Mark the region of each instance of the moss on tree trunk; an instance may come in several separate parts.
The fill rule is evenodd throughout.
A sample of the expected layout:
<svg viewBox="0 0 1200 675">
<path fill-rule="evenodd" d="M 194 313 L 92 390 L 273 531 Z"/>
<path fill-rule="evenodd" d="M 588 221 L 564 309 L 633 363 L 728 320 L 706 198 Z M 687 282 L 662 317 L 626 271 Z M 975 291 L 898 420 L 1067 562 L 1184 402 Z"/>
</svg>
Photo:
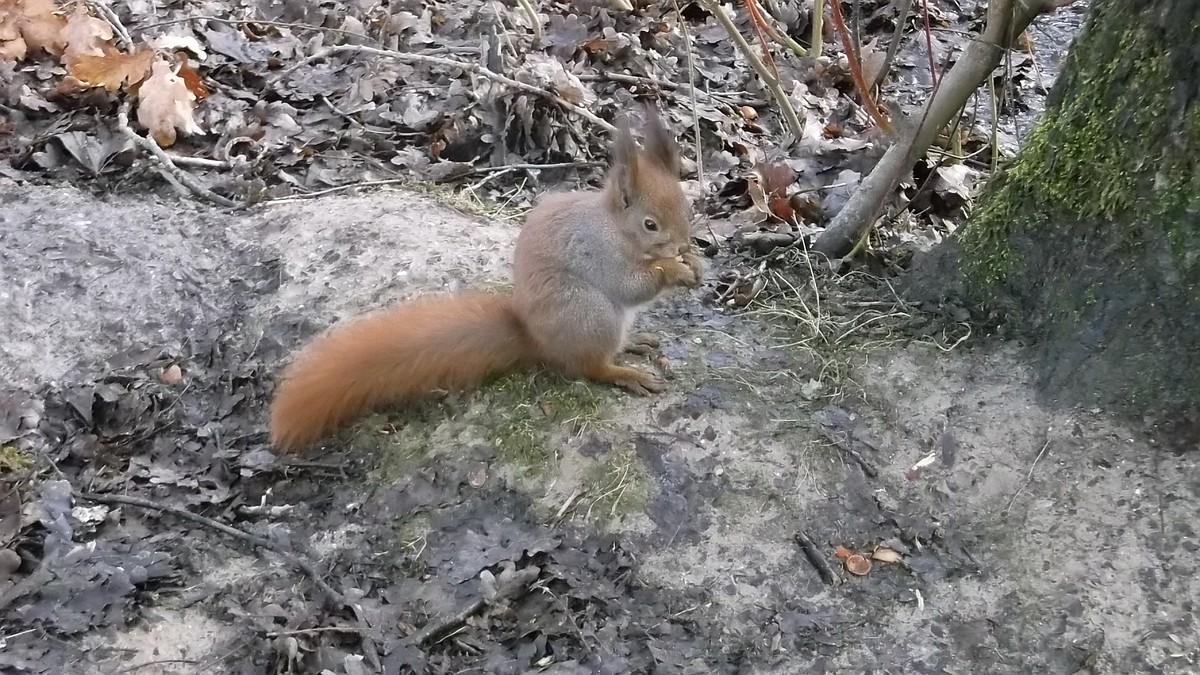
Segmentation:
<svg viewBox="0 0 1200 675">
<path fill-rule="evenodd" d="M 1196 171 L 1200 144 L 1200 3 L 1193 0 L 1093 0 L 1090 17 L 1074 46 L 1044 114 L 1017 157 L 990 183 L 970 222 L 957 236 L 956 275 L 967 298 L 991 310 L 998 310 L 1031 339 L 1043 384 L 1050 392 L 1071 402 L 1151 415 L 1200 410 L 1200 174 Z"/>
</svg>

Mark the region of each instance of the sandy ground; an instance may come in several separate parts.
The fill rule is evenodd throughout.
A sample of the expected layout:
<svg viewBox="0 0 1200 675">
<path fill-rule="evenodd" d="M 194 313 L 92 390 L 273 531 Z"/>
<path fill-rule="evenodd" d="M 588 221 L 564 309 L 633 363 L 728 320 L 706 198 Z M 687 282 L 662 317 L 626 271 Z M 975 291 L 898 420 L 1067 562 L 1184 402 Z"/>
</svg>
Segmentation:
<svg viewBox="0 0 1200 675">
<path fill-rule="evenodd" d="M 641 328 L 661 332 L 673 376 L 668 394 L 642 400 L 597 387 L 600 410 L 545 437 L 550 459 L 531 470 L 492 460 L 492 475 L 543 519 L 548 532 L 567 525 L 548 517 L 580 495 L 604 492 L 596 470 L 616 466 L 637 477 L 644 499 L 587 501 L 596 509 L 569 508 L 568 524 L 602 529 L 637 552 L 636 577 L 652 592 L 697 600 L 677 611 L 718 625 L 712 644 L 744 646 L 740 672 L 937 673 L 1197 672 L 1200 647 L 1194 613 L 1199 597 L 1194 523 L 1200 480 L 1196 456 L 1168 454 L 1099 411 L 1049 409 L 1037 401 L 1018 350 L 1010 345 L 942 350 L 920 339 L 907 346 L 862 344 L 824 360 L 790 325 L 705 307 L 696 293 L 671 296 L 641 319 Z M 72 187 L 21 187 L 0 178 L 0 264 L 6 281 L 0 295 L 0 380 L 16 390 L 90 380 L 140 350 L 188 351 L 185 346 L 216 326 L 236 328 L 249 342 L 278 341 L 281 359 L 304 336 L 344 317 L 417 292 L 505 282 L 516 223 L 469 216 L 421 195 L 396 191 L 282 204 L 242 213 L 219 212 L 168 197 L 93 196 Z M 250 648 L 231 617 L 200 601 L 183 607 L 173 591 L 142 596 L 139 620 L 86 635 L 80 644 L 125 647 L 118 660 L 91 664 L 97 673 L 154 661 L 153 672 L 214 672 L 203 660 Z M 474 467 L 472 439 L 487 438 L 495 407 L 512 402 L 486 393 L 465 398 L 459 411 L 413 427 L 450 467 Z M 224 593 L 279 569 L 210 532 L 181 585 Z M 320 519 L 287 524 L 322 551 L 380 546 L 371 529 L 392 526 L 382 518 L 328 530 Z M 841 569 L 834 546 L 867 553 L 886 543 L 903 554 L 903 564 L 876 561 L 870 575 L 857 578 Z M 837 584 L 824 584 L 794 537 L 805 532 L 837 575 Z M 325 476 L 331 513 L 348 508 L 362 493 Z M 851 427 L 854 440 L 842 442 L 874 468 L 873 477 L 831 440 Z M 820 431 L 832 414 L 854 418 L 828 435 Z M 405 486 L 408 479 L 376 471 L 375 479 Z M 247 413 L 261 427 L 266 407 L 260 402 Z M 387 439 L 371 452 L 389 454 Z"/>
</svg>

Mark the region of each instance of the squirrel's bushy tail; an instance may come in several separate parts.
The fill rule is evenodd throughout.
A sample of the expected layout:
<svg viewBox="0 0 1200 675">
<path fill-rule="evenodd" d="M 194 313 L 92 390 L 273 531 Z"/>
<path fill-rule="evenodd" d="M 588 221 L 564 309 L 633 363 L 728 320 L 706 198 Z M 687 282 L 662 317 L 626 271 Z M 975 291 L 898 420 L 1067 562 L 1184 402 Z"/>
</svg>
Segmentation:
<svg viewBox="0 0 1200 675">
<path fill-rule="evenodd" d="M 302 451 L 339 426 L 364 413 L 384 405 L 413 399 L 432 391 L 463 389 L 477 385 L 493 374 L 532 363 L 534 351 L 512 306 L 511 296 L 477 292 L 456 295 L 425 297 L 346 322 L 313 341 L 286 370 L 277 388 L 271 412 L 271 443 L 282 452 Z"/>
</svg>

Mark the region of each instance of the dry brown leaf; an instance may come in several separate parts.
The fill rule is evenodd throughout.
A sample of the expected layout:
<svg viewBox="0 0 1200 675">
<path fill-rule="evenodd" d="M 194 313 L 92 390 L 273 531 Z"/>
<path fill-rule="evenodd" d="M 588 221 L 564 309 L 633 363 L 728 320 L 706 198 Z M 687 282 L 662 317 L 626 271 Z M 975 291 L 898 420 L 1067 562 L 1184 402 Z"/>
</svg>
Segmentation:
<svg viewBox="0 0 1200 675">
<path fill-rule="evenodd" d="M 180 63 L 178 75 L 185 83 L 189 91 L 195 95 L 197 101 L 202 100 L 209 95 L 209 91 L 196 71 L 190 67 L 185 52 L 177 52 L 176 55 Z"/>
<path fill-rule="evenodd" d="M 63 31 L 66 21 L 57 12 L 57 8 L 53 0 L 0 0 L 0 56 L 14 55 L 16 59 L 24 58 L 29 51 L 41 49 L 53 55 L 60 55 L 64 44 Z"/>
<path fill-rule="evenodd" d="M 80 3 L 68 19 L 62 31 L 62 36 L 65 46 L 62 59 L 65 64 L 75 57 L 83 55 L 102 56 L 106 53 L 105 47 L 110 47 L 113 36 L 112 27 L 105 21 L 91 15 L 84 4 Z"/>
<path fill-rule="evenodd" d="M 483 463 L 478 463 L 468 472 L 468 481 L 471 486 L 477 489 L 482 487 L 487 482 L 488 476 L 488 472 L 487 465 Z"/>
<path fill-rule="evenodd" d="M 108 91 L 115 91 L 123 85 L 131 86 L 146 79 L 156 52 L 148 48 L 129 54 L 110 49 L 104 55 L 78 55 L 67 63 L 67 69 L 71 76 L 88 85 L 104 87 Z"/>
<path fill-rule="evenodd" d="M 138 122 L 149 131 L 152 138 L 162 147 L 169 147 L 175 143 L 177 131 L 186 134 L 203 133 L 192 116 L 196 96 L 190 92 L 184 80 L 176 75 L 167 61 L 160 57 L 154 60 L 151 68 L 152 74 L 141 86 L 138 93 L 139 102 L 137 112 Z"/>
<path fill-rule="evenodd" d="M 0 24 L 0 59 L 11 62 L 23 60 L 27 52 L 27 47 L 25 42 L 20 36 L 18 31 L 15 38 L 9 39 L 4 38 L 3 33 L 5 26 Z"/>
<path fill-rule="evenodd" d="M 839 558 L 844 560 L 853 555 L 852 551 L 843 546 L 838 545 L 835 550 L 835 556 Z"/>
</svg>

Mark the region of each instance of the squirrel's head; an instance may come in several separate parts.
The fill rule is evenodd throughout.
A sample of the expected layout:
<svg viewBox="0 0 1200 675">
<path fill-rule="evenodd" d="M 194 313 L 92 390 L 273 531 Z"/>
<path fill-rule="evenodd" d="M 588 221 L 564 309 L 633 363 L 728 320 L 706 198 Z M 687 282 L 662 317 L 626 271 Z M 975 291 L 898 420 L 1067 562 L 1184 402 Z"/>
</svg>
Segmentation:
<svg viewBox="0 0 1200 675">
<path fill-rule="evenodd" d="M 673 258 L 687 251 L 690 243 L 691 208 L 680 185 L 680 159 L 677 145 L 653 109 L 647 106 L 644 128 L 645 148 L 639 149 L 625 124 L 618 127 L 607 187 L 617 208 L 615 214 L 623 233 L 644 256 L 652 259 Z"/>
</svg>

